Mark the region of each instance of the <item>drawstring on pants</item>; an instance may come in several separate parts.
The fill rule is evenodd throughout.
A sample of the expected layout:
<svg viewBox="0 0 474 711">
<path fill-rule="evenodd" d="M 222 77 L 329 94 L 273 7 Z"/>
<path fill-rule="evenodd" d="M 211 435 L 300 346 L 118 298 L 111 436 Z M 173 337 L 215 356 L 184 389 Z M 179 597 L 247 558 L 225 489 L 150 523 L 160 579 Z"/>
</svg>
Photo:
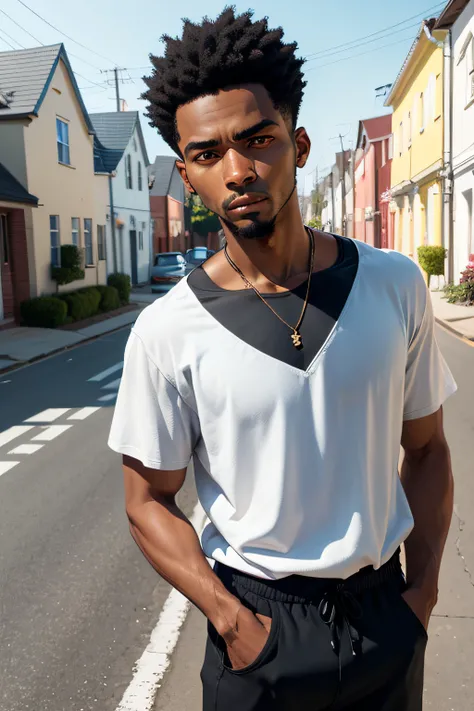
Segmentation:
<svg viewBox="0 0 474 711">
<path fill-rule="evenodd" d="M 354 594 L 345 587 L 343 583 L 338 583 L 329 588 L 324 594 L 318 607 L 318 611 L 322 622 L 329 627 L 331 635 L 331 645 L 339 660 L 339 681 L 341 681 L 342 671 L 340 651 L 342 633 L 345 628 L 348 634 L 352 655 L 357 656 L 361 650 L 361 637 L 358 631 L 355 630 L 351 623 L 361 619 L 363 614 L 361 606 Z"/>
</svg>

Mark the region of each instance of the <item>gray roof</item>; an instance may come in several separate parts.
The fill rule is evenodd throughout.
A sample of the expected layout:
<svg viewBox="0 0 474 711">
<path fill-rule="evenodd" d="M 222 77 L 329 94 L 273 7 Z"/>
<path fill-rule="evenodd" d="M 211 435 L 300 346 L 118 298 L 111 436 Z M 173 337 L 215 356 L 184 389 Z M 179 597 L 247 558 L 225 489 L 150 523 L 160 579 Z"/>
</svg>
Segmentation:
<svg viewBox="0 0 474 711">
<path fill-rule="evenodd" d="M 0 200 L 8 202 L 16 202 L 37 205 L 38 203 L 38 198 L 30 194 L 0 162 Z"/>
<path fill-rule="evenodd" d="M 0 92 L 7 101 L 0 102 L 0 119 L 9 119 L 37 115 L 44 99 L 57 66 L 60 60 L 64 62 L 87 125 L 91 133 L 92 127 L 64 47 L 61 43 L 52 46 L 38 47 L 30 49 L 0 52 Z"/>
<path fill-rule="evenodd" d="M 172 176 L 175 169 L 176 157 L 170 156 L 157 156 L 154 163 L 149 166 L 149 177 L 153 182 L 150 192 L 150 196 L 159 197 L 163 197 L 169 194 L 169 192 Z"/>
<path fill-rule="evenodd" d="M 124 152 L 127 147 L 136 128 L 145 158 L 146 164 L 148 165 L 148 157 L 139 118 L 139 112 L 135 111 L 125 112 L 114 112 L 90 114 L 90 118 L 96 135 L 102 149 L 102 160 L 108 172 L 115 170 Z"/>
</svg>

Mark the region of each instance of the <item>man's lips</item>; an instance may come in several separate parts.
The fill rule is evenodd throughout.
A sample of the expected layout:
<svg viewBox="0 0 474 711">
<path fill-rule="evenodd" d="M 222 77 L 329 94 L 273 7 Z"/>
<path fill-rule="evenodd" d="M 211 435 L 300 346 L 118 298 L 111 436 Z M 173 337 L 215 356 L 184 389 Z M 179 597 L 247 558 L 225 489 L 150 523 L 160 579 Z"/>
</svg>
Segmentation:
<svg viewBox="0 0 474 711">
<path fill-rule="evenodd" d="M 249 208 L 261 203 L 268 199 L 264 196 L 242 196 L 231 203 L 228 208 L 228 211 L 242 211 L 246 208 Z"/>
</svg>

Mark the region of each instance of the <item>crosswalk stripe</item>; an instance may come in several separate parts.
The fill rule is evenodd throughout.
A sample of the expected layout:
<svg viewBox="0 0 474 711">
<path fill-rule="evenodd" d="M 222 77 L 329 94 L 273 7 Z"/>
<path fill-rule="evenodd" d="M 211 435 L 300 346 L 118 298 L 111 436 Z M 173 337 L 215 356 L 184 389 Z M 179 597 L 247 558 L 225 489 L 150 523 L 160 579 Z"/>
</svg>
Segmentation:
<svg viewBox="0 0 474 711">
<path fill-rule="evenodd" d="M 121 380 L 121 378 L 119 378 L 106 384 L 102 386 L 101 385 L 101 389 L 106 390 L 117 390 L 120 384 Z"/>
<path fill-rule="evenodd" d="M 118 363 L 99 373 L 88 379 L 88 382 L 100 382 L 106 378 L 119 370 L 123 368 L 123 361 Z"/>
<path fill-rule="evenodd" d="M 22 454 L 29 455 L 34 453 L 40 450 L 44 445 L 40 444 L 25 443 L 18 446 L 9 452 L 7 453 L 10 455 L 15 455 Z"/>
<path fill-rule="evenodd" d="M 74 425 L 52 425 L 44 428 L 39 434 L 32 438 L 32 441 L 50 441 L 54 439 L 72 427 Z"/>
<path fill-rule="evenodd" d="M 99 407 L 84 407 L 68 417 L 68 420 L 77 420 L 81 421 L 85 419 L 96 412 L 102 408 Z"/>
<path fill-rule="evenodd" d="M 70 410 L 70 408 L 49 408 L 23 421 L 25 422 L 42 423 L 48 423 L 52 422 L 56 420 L 62 416 Z"/>
<path fill-rule="evenodd" d="M 0 461 L 0 476 L 4 474 L 10 470 L 14 467 L 20 463 L 17 461 Z"/>
<path fill-rule="evenodd" d="M 103 396 L 99 398 L 98 399 L 99 402 L 108 402 L 112 400 L 116 399 L 117 395 L 116 393 L 110 393 L 108 394 Z"/>
<path fill-rule="evenodd" d="M 16 425 L 18 426 L 13 426 L 4 431 L 0 433 L 0 447 L 8 443 L 24 434 L 35 427 L 31 426 Z"/>
</svg>

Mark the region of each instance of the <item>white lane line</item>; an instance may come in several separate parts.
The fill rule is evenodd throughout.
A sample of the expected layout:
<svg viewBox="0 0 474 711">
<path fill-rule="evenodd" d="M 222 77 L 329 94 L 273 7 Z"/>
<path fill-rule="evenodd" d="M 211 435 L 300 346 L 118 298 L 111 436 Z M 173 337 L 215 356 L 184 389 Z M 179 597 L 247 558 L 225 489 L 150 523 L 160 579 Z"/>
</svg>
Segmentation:
<svg viewBox="0 0 474 711">
<path fill-rule="evenodd" d="M 88 417 L 96 412 L 102 408 L 98 407 L 84 407 L 68 417 L 67 420 L 80 420 L 80 421 L 84 420 Z"/>
<path fill-rule="evenodd" d="M 6 430 L 0 433 L 0 447 L 10 442 L 20 436 L 33 429 L 33 426 L 26 426 L 16 425 L 18 426 L 13 426 Z"/>
<path fill-rule="evenodd" d="M 123 368 L 123 360 L 122 362 L 118 363 L 88 379 L 88 382 L 100 382 L 110 375 Z"/>
<path fill-rule="evenodd" d="M 103 396 L 99 398 L 98 399 L 99 402 L 108 402 L 117 398 L 117 393 L 110 393 L 108 394 Z"/>
<path fill-rule="evenodd" d="M 12 455 L 24 454 L 29 455 L 34 453 L 40 450 L 44 445 L 40 444 L 22 444 L 12 450 L 7 454 Z"/>
<path fill-rule="evenodd" d="M 49 423 L 53 422 L 62 416 L 70 410 L 70 408 L 49 408 L 23 421 L 29 423 Z"/>
<path fill-rule="evenodd" d="M 172 654 L 178 640 L 181 627 L 186 617 L 190 604 L 186 598 L 173 588 L 163 607 L 156 626 L 152 632 L 149 644 L 136 664 L 133 678 L 122 699 L 115 711 L 151 711 L 155 706 L 156 694 L 162 679 L 170 664 Z M 203 509 L 198 503 L 190 519 L 197 532 L 201 532 L 205 516 Z"/>
<path fill-rule="evenodd" d="M 102 386 L 101 385 L 101 389 L 106 390 L 118 390 L 121 380 L 121 378 L 119 378 L 106 384 Z"/>
<path fill-rule="evenodd" d="M 72 427 L 74 425 L 52 425 L 44 428 L 43 427 L 43 431 L 39 434 L 32 438 L 32 441 L 51 441 Z"/>
<path fill-rule="evenodd" d="M 0 461 L 0 476 L 4 474 L 10 470 L 14 467 L 20 462 L 16 461 L 11 461 L 5 462 Z"/>
</svg>

